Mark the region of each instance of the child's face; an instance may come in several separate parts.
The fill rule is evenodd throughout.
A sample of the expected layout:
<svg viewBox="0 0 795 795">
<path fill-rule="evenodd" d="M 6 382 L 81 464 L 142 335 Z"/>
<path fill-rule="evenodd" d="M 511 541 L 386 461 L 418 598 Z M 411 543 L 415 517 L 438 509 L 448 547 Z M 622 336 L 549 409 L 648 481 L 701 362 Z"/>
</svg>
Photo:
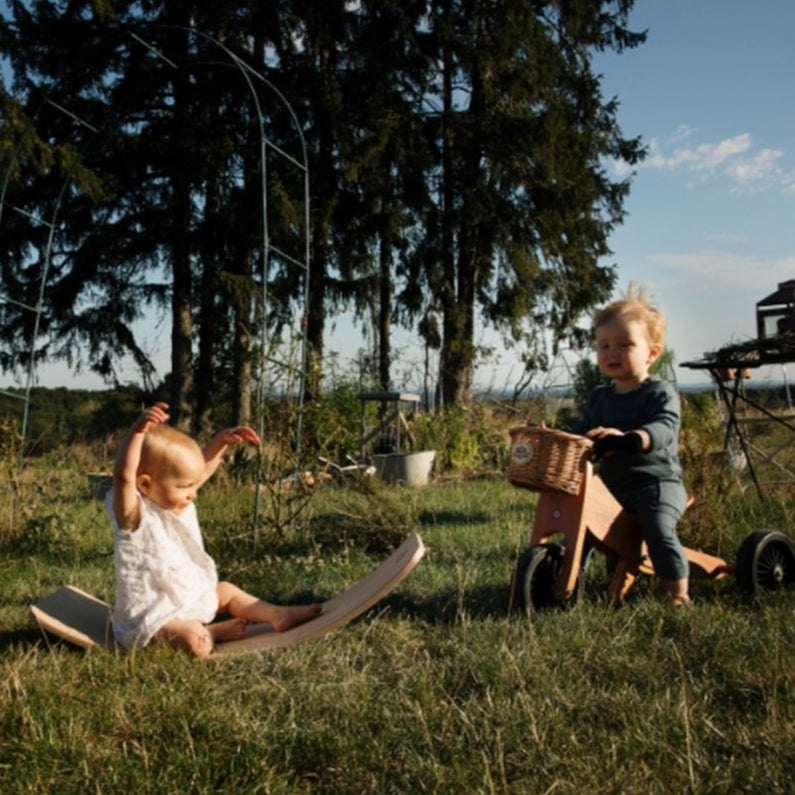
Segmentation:
<svg viewBox="0 0 795 795">
<path fill-rule="evenodd" d="M 205 463 L 202 457 L 187 455 L 164 474 L 157 479 L 153 478 L 139 485 L 140 490 L 155 503 L 164 509 L 176 515 L 181 514 L 195 498 L 203 476 Z"/>
<path fill-rule="evenodd" d="M 649 341 L 645 325 L 638 321 L 619 319 L 596 328 L 597 364 L 601 374 L 611 378 L 621 388 L 634 388 L 647 378 L 649 367 L 660 354 L 662 347 Z"/>
</svg>

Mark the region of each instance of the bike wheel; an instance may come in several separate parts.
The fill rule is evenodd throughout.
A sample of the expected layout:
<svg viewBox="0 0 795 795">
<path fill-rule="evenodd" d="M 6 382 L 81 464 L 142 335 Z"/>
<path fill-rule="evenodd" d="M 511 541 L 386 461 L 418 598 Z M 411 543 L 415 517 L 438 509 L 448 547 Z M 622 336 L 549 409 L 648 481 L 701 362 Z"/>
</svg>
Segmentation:
<svg viewBox="0 0 795 795">
<path fill-rule="evenodd" d="M 565 549 L 561 544 L 552 543 L 531 546 L 520 555 L 515 568 L 512 585 L 512 604 L 518 609 L 522 609 L 530 618 L 542 610 L 555 607 L 560 608 L 573 605 L 584 589 L 584 576 L 582 570 L 576 584 L 574 594 L 567 600 L 556 599 L 554 592 L 555 586 L 563 561 Z"/>
<path fill-rule="evenodd" d="M 743 542 L 738 552 L 736 575 L 739 586 L 746 593 L 751 594 L 757 591 L 775 591 L 795 583 L 795 548 L 786 535 L 777 531 L 762 530 L 751 534 Z"/>
</svg>

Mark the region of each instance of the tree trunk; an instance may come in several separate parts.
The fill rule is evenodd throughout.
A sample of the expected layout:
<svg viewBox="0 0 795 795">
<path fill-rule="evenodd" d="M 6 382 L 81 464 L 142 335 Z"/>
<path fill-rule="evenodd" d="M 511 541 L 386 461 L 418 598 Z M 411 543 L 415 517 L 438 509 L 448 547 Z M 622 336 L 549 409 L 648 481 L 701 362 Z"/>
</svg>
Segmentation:
<svg viewBox="0 0 795 795">
<path fill-rule="evenodd" d="M 454 240 L 454 187 L 453 164 L 453 72 L 451 43 L 445 42 L 443 55 L 442 173 L 441 182 L 441 253 L 443 278 L 440 293 L 442 320 L 442 344 L 440 354 L 440 371 L 436 405 L 442 408 L 455 403 L 457 390 L 456 386 L 459 367 L 457 351 L 461 332 L 461 326 L 456 298 L 456 282 Z M 449 16 L 449 2 L 444 13 Z"/>
<path fill-rule="evenodd" d="M 174 190 L 173 234 L 171 247 L 172 265 L 172 331 L 171 335 L 172 361 L 170 408 L 173 424 L 187 431 L 190 421 L 194 381 L 192 350 L 193 324 L 192 309 L 192 276 L 190 234 L 191 220 L 188 182 L 179 173 L 179 168 L 173 179 Z"/>
<path fill-rule="evenodd" d="M 251 359 L 251 311 L 252 297 L 250 291 L 242 288 L 242 284 L 233 291 L 232 302 L 234 330 L 232 344 L 232 425 L 246 425 L 251 423 L 252 364 Z M 238 273 L 242 281 L 251 282 L 252 270 L 252 261 L 250 249 L 238 255 L 233 266 Z"/>
<path fill-rule="evenodd" d="M 173 281 L 172 304 L 172 332 L 171 336 L 172 360 L 170 410 L 173 425 L 186 430 L 189 426 L 191 413 L 191 397 L 193 390 L 193 374 L 191 341 L 193 332 L 191 297 L 191 273 L 189 248 L 182 240 L 176 242 L 172 250 L 172 273 Z"/>
<path fill-rule="evenodd" d="M 252 368 L 249 353 L 251 336 L 245 324 L 236 319 L 236 333 L 234 339 L 233 370 L 233 390 L 234 388 L 232 425 L 247 425 L 251 423 L 251 410 Z M 237 310 L 235 317 L 239 317 Z"/>
<path fill-rule="evenodd" d="M 466 406 L 471 404 L 473 396 L 473 376 L 475 360 L 474 339 L 475 287 L 477 281 L 477 254 L 470 236 L 464 228 L 459 233 L 459 261 L 457 271 L 457 294 L 453 337 L 449 342 L 447 364 L 443 389 L 446 405 L 456 404 Z"/>
<path fill-rule="evenodd" d="M 391 363 L 391 334 L 393 285 L 392 280 L 392 220 L 390 214 L 392 210 L 390 200 L 385 195 L 382 199 L 382 221 L 379 245 L 379 292 L 378 329 L 378 363 L 379 385 L 382 391 L 390 391 L 391 387 L 390 367 Z"/>
<path fill-rule="evenodd" d="M 320 397 L 322 388 L 322 364 L 324 341 L 325 312 L 326 251 L 328 230 L 325 224 L 318 220 L 318 226 L 313 233 L 312 255 L 310 259 L 309 288 L 305 321 L 306 346 L 305 397 L 310 400 Z"/>
<path fill-rule="evenodd" d="M 220 246 L 217 238 L 221 222 L 219 209 L 220 201 L 216 180 L 210 176 L 206 185 L 204 208 L 205 215 L 199 255 L 202 265 L 199 310 L 199 335 L 196 382 L 199 386 L 195 395 L 195 410 L 191 425 L 194 435 L 203 436 L 211 431 L 215 391 L 216 344 L 218 337 L 218 314 L 220 310 L 217 297 L 219 292 L 218 273 L 220 256 Z"/>
<path fill-rule="evenodd" d="M 171 254 L 172 258 L 172 361 L 170 411 L 172 424 L 183 430 L 189 430 L 192 407 L 194 380 L 192 349 L 193 324 L 192 304 L 191 232 L 192 226 L 190 169 L 184 143 L 184 132 L 188 127 L 191 110 L 191 91 L 187 74 L 182 70 L 177 70 L 173 77 L 174 113 L 172 127 L 173 133 L 165 151 L 170 154 L 165 165 L 172 188 Z M 175 52 L 189 53 L 188 32 L 175 29 L 169 37 Z"/>
</svg>

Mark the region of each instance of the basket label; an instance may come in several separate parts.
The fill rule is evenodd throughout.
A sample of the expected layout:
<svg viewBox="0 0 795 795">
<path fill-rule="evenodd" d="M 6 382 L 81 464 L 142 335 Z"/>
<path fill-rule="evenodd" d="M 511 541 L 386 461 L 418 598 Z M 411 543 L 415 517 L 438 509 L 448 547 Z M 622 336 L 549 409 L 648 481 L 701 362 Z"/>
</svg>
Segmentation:
<svg viewBox="0 0 795 795">
<path fill-rule="evenodd" d="M 530 462 L 534 455 L 534 449 L 533 445 L 526 441 L 518 441 L 511 447 L 511 455 L 512 461 L 519 465 L 524 465 Z"/>
</svg>

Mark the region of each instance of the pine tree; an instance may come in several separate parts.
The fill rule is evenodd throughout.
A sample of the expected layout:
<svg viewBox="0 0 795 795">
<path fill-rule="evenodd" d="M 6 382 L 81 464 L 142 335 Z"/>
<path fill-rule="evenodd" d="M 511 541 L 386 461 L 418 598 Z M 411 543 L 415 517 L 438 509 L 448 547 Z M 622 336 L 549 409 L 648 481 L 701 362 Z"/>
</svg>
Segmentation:
<svg viewBox="0 0 795 795">
<path fill-rule="evenodd" d="M 475 0 L 440 0 L 431 4 L 428 44 L 438 70 L 427 102 L 439 110 L 429 118 L 429 131 L 438 148 L 439 205 L 429 218 L 428 234 L 416 266 L 416 279 L 425 279 L 441 310 L 443 331 L 440 380 L 441 399 L 446 405 L 471 400 L 476 312 L 515 341 L 549 331 L 555 343 L 571 332 L 582 313 L 608 296 L 614 282 L 613 270 L 599 265 L 599 259 L 609 253 L 606 239 L 622 215 L 622 203 L 629 185 L 610 181 L 604 170 L 603 159 L 618 156 L 633 164 L 644 154 L 639 141 L 622 138 L 616 119 L 617 103 L 602 101 L 598 78 L 591 72 L 591 54 L 597 49 L 632 47 L 642 42 L 645 35 L 628 32 L 625 21 L 633 2 L 479 2 Z"/>
<path fill-rule="evenodd" d="M 610 180 L 603 163 L 613 156 L 635 164 L 644 154 L 639 140 L 621 136 L 615 100 L 604 101 L 591 61 L 594 51 L 638 46 L 645 38 L 626 29 L 633 0 L 502 0 L 361 0 L 284 0 L 274 3 L 167 3 L 39 2 L 31 5 L 11 0 L 11 23 L 0 24 L 0 53 L 11 59 L 16 82 L 3 96 L 6 190 L 0 258 L 1 290 L 15 302 L 2 316 L 0 368 L 23 364 L 19 343 L 30 338 L 32 322 L 18 304 L 36 305 L 43 258 L 49 268 L 37 357 L 63 357 L 113 378 L 119 355 L 131 352 L 147 378 L 152 364 L 132 333 L 133 324 L 155 306 L 170 311 L 172 327 L 170 397 L 178 421 L 210 425 L 214 400 L 228 383 L 235 421 L 246 421 L 251 380 L 251 344 L 262 242 L 259 213 L 262 121 L 251 108 L 250 88 L 217 45 L 222 41 L 289 98 L 294 117 L 276 102 L 263 107 L 268 136 L 290 150 L 298 117 L 306 140 L 311 193 L 309 298 L 304 329 L 308 343 L 310 394 L 322 389 L 324 333 L 329 319 L 346 307 L 373 318 L 378 331 L 376 382 L 390 386 L 392 323 L 416 327 L 428 346 L 440 349 L 439 395 L 444 406 L 472 399 L 476 324 L 484 321 L 502 333 L 508 343 L 539 352 L 547 335 L 554 345 L 574 334 L 580 316 L 609 295 L 616 274 L 602 264 L 610 232 L 621 221 L 628 183 Z M 307 231 L 300 209 L 304 197 L 285 167 L 273 167 L 268 222 L 294 252 Z M 304 275 L 286 259 L 275 258 L 268 273 L 269 325 L 277 334 L 299 302 Z"/>
</svg>

